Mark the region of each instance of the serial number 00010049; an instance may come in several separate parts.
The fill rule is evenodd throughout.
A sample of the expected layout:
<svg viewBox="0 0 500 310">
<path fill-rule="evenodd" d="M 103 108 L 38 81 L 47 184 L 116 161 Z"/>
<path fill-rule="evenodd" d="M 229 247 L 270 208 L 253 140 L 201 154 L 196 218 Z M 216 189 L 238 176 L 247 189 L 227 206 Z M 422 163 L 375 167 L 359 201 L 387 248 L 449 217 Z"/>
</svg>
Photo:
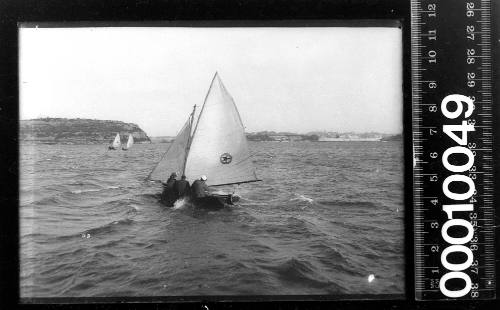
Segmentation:
<svg viewBox="0 0 500 310">
<path fill-rule="evenodd" d="M 442 204 L 442 210 L 448 216 L 441 229 L 441 237 L 447 245 L 440 255 L 441 264 L 447 271 L 441 278 L 439 282 L 439 289 L 446 297 L 455 298 L 466 296 L 474 287 L 468 274 L 463 272 L 474 263 L 474 255 L 471 249 L 464 245 L 472 240 L 474 236 L 474 228 L 470 221 L 454 216 L 460 212 L 473 212 L 474 206 L 472 197 L 476 192 L 474 180 L 470 176 L 462 174 L 469 171 L 474 165 L 475 154 L 467 147 L 468 141 L 468 133 L 475 130 L 474 124 L 464 119 L 471 117 L 474 107 L 472 99 L 463 95 L 453 94 L 445 97 L 441 103 L 441 112 L 448 119 L 462 118 L 461 124 L 457 125 L 443 124 L 442 131 L 457 144 L 446 149 L 442 155 L 442 163 L 447 175 L 442 184 L 442 192 L 448 198 L 457 203 L 451 204 Z M 449 290 L 446 285 L 449 280 L 460 279 L 465 283 L 464 287 L 458 290 Z M 450 234 L 450 228 L 458 228 L 466 231 L 465 236 L 451 236 L 457 234 Z M 467 188 L 465 192 L 458 192 L 454 190 L 453 183 L 459 183 Z M 456 263 L 456 259 L 449 259 L 455 255 L 465 255 L 465 261 Z M 449 161 L 452 157 L 456 158 L 457 156 L 466 158 L 466 162 Z M 450 106 L 456 106 L 455 111 L 450 111 Z"/>
</svg>

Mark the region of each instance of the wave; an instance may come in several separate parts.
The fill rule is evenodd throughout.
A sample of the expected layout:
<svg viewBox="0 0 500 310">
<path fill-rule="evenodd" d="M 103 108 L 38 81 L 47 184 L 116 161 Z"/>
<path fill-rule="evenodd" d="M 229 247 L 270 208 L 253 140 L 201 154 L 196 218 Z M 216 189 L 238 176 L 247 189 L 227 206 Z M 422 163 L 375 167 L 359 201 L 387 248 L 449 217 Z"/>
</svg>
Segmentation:
<svg viewBox="0 0 500 310">
<path fill-rule="evenodd" d="M 326 265 L 330 265 L 333 260 L 337 266 L 338 265 L 343 266 L 348 264 L 348 261 L 341 252 L 328 245 L 325 240 L 318 240 L 310 243 L 309 247 L 313 252 L 314 255 L 318 260 Z"/>
<path fill-rule="evenodd" d="M 135 222 L 131 219 L 127 218 L 128 219 L 117 220 L 99 227 L 93 228 L 85 231 L 80 235 L 84 235 L 92 237 L 94 235 L 109 233 L 121 227 L 131 225 Z"/>
<path fill-rule="evenodd" d="M 106 234 L 113 232 L 120 229 L 120 228 L 128 226 L 133 224 L 135 222 L 131 219 L 127 218 L 120 220 L 114 221 L 98 227 L 89 229 L 77 234 L 59 236 L 55 238 L 58 241 L 66 241 L 78 238 L 89 239 L 95 236 L 95 235 Z"/>
<path fill-rule="evenodd" d="M 309 287 L 320 289 L 324 289 L 325 291 L 338 293 L 346 290 L 338 284 L 331 281 L 326 278 L 319 272 L 314 267 L 311 263 L 305 260 L 293 257 L 294 258 L 289 259 L 282 263 L 272 267 L 268 267 L 264 268 L 273 272 L 283 281 L 289 283 L 300 283 Z"/>
<path fill-rule="evenodd" d="M 161 193 L 145 193 L 147 194 L 142 194 L 136 195 L 134 196 L 140 199 L 142 198 L 145 199 L 150 200 L 154 200 L 159 201 L 161 197 Z"/>
<path fill-rule="evenodd" d="M 31 202 L 20 205 L 23 207 L 35 207 L 40 205 L 45 206 L 54 206 L 59 205 L 65 202 L 62 198 L 60 194 L 56 194 L 51 196 L 31 201 Z"/>
<path fill-rule="evenodd" d="M 119 186 L 108 186 L 104 188 L 92 189 L 82 189 L 69 191 L 74 194 L 78 194 L 92 192 L 97 192 L 106 190 L 111 189 L 118 189 L 121 187 Z"/>
<path fill-rule="evenodd" d="M 284 279 L 289 281 L 302 280 L 309 280 L 311 275 L 315 274 L 315 271 L 311 263 L 307 261 L 295 258 L 291 258 L 284 262 L 285 263 L 280 264 L 275 267 L 271 268 L 276 272 Z"/>
<path fill-rule="evenodd" d="M 356 201 L 334 200 L 321 200 L 317 202 L 319 203 L 328 206 L 346 207 L 350 208 L 367 209 L 373 210 L 378 208 L 378 206 L 376 203 L 368 201 Z"/>
<path fill-rule="evenodd" d="M 285 199 L 278 197 L 279 198 L 267 199 L 262 199 L 265 198 L 264 195 L 260 195 L 259 198 L 261 199 L 253 199 L 248 197 L 242 196 L 240 196 L 240 203 L 247 203 L 255 205 L 262 205 L 267 206 L 271 204 L 275 204 L 281 202 L 285 202 Z"/>
<path fill-rule="evenodd" d="M 314 202 L 314 199 L 311 198 L 301 194 L 295 193 L 293 194 L 297 197 L 290 199 L 290 201 L 301 201 L 305 202 L 310 203 L 310 204 Z"/>
<path fill-rule="evenodd" d="M 304 238 L 317 237 L 324 237 L 326 234 L 317 229 L 317 225 L 301 217 L 290 216 L 282 226 L 284 226 L 285 233 L 290 236 L 296 236 L 298 235 Z"/>
<path fill-rule="evenodd" d="M 253 225 L 249 228 L 257 235 L 264 234 L 279 235 L 281 239 L 291 240 L 304 239 L 316 237 L 324 237 L 326 234 L 316 228 L 316 225 L 302 218 L 293 216 L 288 216 L 288 217 L 280 219 L 280 221 L 272 224 L 263 224 L 257 223 Z"/>
<path fill-rule="evenodd" d="M 267 245 L 260 243 L 253 243 L 255 244 L 250 244 L 244 247 L 253 253 L 262 254 L 267 254 L 272 253 L 277 251 L 273 248 Z"/>
<path fill-rule="evenodd" d="M 139 211 L 140 210 L 142 209 L 137 205 L 131 205 L 130 207 L 132 208 L 128 210 L 127 213 L 127 214 L 131 213 L 135 213 Z"/>
<path fill-rule="evenodd" d="M 124 237 L 114 240 L 108 240 L 105 242 L 101 244 L 97 244 L 93 246 L 93 248 L 98 250 L 103 249 L 108 250 L 113 247 L 121 244 L 128 239 L 125 237 Z M 105 253 L 107 253 L 106 251 Z"/>
<path fill-rule="evenodd" d="M 37 239 L 47 238 L 47 235 L 43 233 L 36 232 L 30 231 L 21 231 L 20 238 L 21 236 L 21 243 L 26 243 L 31 242 L 33 241 L 26 238 L 39 238 Z"/>
<path fill-rule="evenodd" d="M 81 189 L 83 190 L 75 190 L 69 191 L 74 194 L 78 194 L 90 192 L 97 192 L 102 190 L 104 189 L 89 189 L 85 190 Z"/>
<path fill-rule="evenodd" d="M 289 199 L 290 191 L 284 189 L 272 187 L 268 187 L 260 191 L 254 191 L 252 195 L 240 195 L 240 201 L 244 203 L 250 203 L 256 205 L 263 205 L 286 204 L 291 201 L 307 202 L 308 204 L 312 204 L 314 201 L 314 199 L 298 193 L 293 193 L 293 197 Z"/>
</svg>

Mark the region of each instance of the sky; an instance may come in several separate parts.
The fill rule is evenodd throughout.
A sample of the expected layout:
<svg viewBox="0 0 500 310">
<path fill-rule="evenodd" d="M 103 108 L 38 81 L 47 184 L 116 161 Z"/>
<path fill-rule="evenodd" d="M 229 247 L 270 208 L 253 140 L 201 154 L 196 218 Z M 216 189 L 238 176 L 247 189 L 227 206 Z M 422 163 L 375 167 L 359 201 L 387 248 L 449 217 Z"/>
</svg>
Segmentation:
<svg viewBox="0 0 500 310">
<path fill-rule="evenodd" d="M 150 136 L 173 136 L 179 131 L 195 104 L 201 106 L 216 71 L 235 101 L 247 132 L 253 132 L 266 130 L 305 133 L 312 131 L 367 132 L 372 131 L 391 134 L 402 133 L 402 34 L 400 28 L 366 27 L 254 28 L 122 27 L 105 27 L 101 28 L 20 28 L 20 118 L 25 119 L 44 117 L 86 118 L 124 121 L 137 124 Z"/>
</svg>

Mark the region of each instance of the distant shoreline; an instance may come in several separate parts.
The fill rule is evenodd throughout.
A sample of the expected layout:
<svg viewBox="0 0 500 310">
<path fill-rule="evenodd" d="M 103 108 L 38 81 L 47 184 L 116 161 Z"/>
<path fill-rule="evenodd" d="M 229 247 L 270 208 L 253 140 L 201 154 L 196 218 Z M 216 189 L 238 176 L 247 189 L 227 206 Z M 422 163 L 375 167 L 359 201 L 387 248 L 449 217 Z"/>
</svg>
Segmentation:
<svg viewBox="0 0 500 310">
<path fill-rule="evenodd" d="M 252 142 L 277 142 L 275 143 L 306 142 L 331 143 L 358 142 L 378 142 L 399 141 L 403 141 L 402 135 L 395 135 L 378 138 L 362 138 L 356 137 L 348 138 L 350 137 L 338 138 L 320 137 L 312 139 L 308 137 L 302 138 L 303 137 L 298 135 L 290 138 L 281 136 L 278 138 L 271 137 L 257 138 L 249 138 L 247 135 L 247 141 Z M 19 142 L 25 145 L 101 145 L 106 146 L 110 143 L 106 141 L 58 140 L 60 141 L 40 139 L 41 140 L 33 139 L 24 139 L 20 138 Z M 135 144 L 147 144 L 172 143 L 175 137 L 167 137 L 149 137 L 151 141 L 140 141 Z"/>
<path fill-rule="evenodd" d="M 129 134 L 133 135 L 135 143 L 167 143 L 174 140 L 175 136 L 162 136 L 150 137 L 136 124 L 110 120 L 51 118 L 39 118 L 41 119 L 20 120 L 20 130 L 19 141 L 26 143 L 37 144 L 92 145 L 105 145 L 110 143 L 119 132 L 122 141 L 126 140 Z M 277 142 L 296 142 L 300 141 L 321 142 L 335 142 L 398 141 L 403 139 L 401 134 L 387 134 L 375 132 L 365 132 L 361 133 L 353 132 L 314 131 L 303 134 L 288 132 L 260 131 L 258 132 L 249 132 L 245 133 L 246 137 L 248 141 L 262 142 L 266 141 Z"/>
<path fill-rule="evenodd" d="M 387 142 L 392 142 L 403 141 L 401 140 L 365 140 L 359 139 L 355 140 L 337 139 L 339 140 L 317 141 L 310 141 L 306 140 L 296 141 L 257 141 L 249 140 L 249 142 L 258 143 L 316 143 L 320 144 L 337 143 L 345 143 L 368 142 L 380 143 Z M 18 144 L 26 146 L 47 145 L 97 145 L 102 146 L 107 148 L 109 144 L 107 143 L 83 143 L 61 142 L 50 142 L 27 140 L 20 140 Z M 174 141 L 157 141 L 153 142 L 135 143 L 136 144 L 169 144 Z"/>
</svg>

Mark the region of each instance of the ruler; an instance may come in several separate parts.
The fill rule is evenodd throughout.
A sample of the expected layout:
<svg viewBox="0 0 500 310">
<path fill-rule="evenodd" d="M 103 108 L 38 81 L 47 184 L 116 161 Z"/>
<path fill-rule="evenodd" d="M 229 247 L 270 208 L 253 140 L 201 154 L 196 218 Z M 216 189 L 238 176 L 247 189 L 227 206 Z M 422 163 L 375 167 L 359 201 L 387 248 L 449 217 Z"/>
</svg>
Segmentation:
<svg viewBox="0 0 500 310">
<path fill-rule="evenodd" d="M 456 299 L 495 299 L 495 274 L 493 182 L 492 86 L 491 31 L 491 0 L 411 0 L 411 46 L 413 169 L 415 269 L 415 296 L 417 300 Z"/>
</svg>

